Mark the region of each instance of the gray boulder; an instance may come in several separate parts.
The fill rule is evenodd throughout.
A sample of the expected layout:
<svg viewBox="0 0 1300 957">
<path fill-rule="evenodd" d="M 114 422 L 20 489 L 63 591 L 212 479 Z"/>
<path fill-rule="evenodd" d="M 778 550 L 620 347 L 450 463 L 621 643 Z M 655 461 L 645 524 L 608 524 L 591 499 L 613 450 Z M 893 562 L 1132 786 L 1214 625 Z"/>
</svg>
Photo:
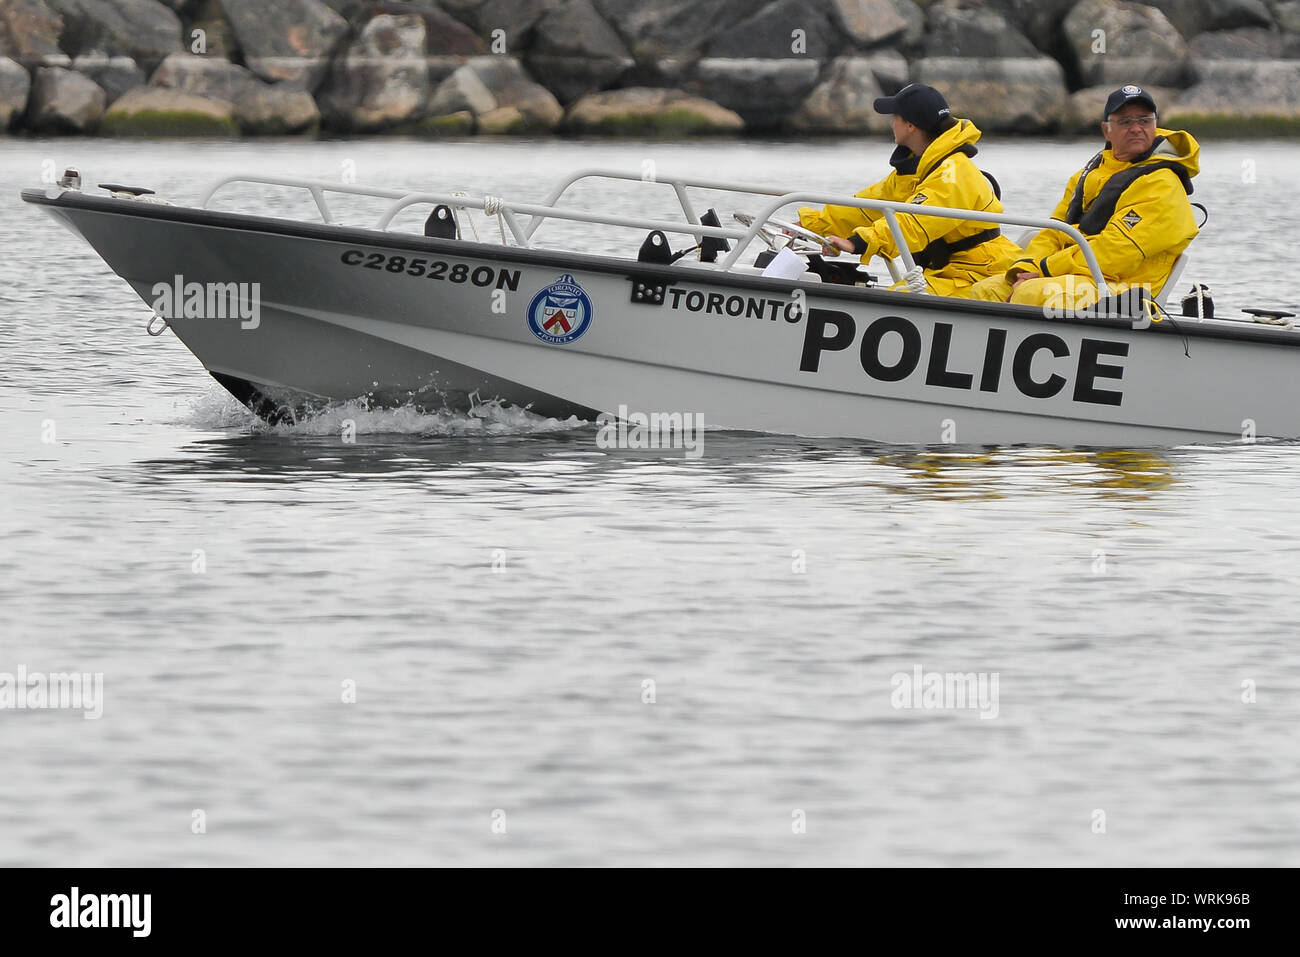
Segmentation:
<svg viewBox="0 0 1300 957">
<path fill-rule="evenodd" d="M 116 101 L 104 114 L 98 130 L 104 135 L 149 137 L 176 136 L 236 136 L 238 129 L 233 117 L 233 107 L 229 101 L 200 97 L 179 91 L 152 86 L 144 86 L 131 90 Z"/>
<path fill-rule="evenodd" d="M 640 0 L 594 0 L 595 6 L 609 24 L 617 30 L 634 57 L 641 62 L 665 58 L 691 60 L 697 58 L 712 39 L 754 14 L 755 0 L 661 0 L 653 4 Z"/>
<path fill-rule="evenodd" d="M 434 89 L 430 98 L 427 111 L 432 116 L 442 116 L 465 112 L 477 117 L 496 109 L 498 102 L 474 70 L 466 66 L 455 71 Z"/>
<path fill-rule="evenodd" d="M 325 77 L 330 65 L 330 57 L 349 29 L 346 20 L 319 0 L 277 0 L 273 5 L 261 0 L 220 0 L 249 68 L 267 80 L 282 80 L 313 92 Z"/>
<path fill-rule="evenodd" d="M 633 66 L 618 78 L 619 87 L 681 88 L 686 84 L 694 70 L 696 60 L 679 57 L 659 57 L 638 59 Z"/>
<path fill-rule="evenodd" d="M 25 65 L 31 66 L 44 57 L 63 53 L 58 43 L 63 27 L 63 18 L 43 0 L 3 0 L 0 4 L 0 54 L 13 59 Z"/>
<path fill-rule="evenodd" d="M 547 88 L 532 80 L 515 58 L 501 56 L 485 56 L 471 59 L 467 65 L 470 71 L 479 79 L 495 101 L 496 108 L 509 107 L 519 111 L 524 128 L 531 131 L 548 131 L 554 129 L 561 121 L 564 111 L 557 99 Z"/>
<path fill-rule="evenodd" d="M 226 18 L 218 0 L 208 0 L 199 7 L 194 19 L 189 21 L 183 37 L 186 52 L 231 60 L 242 59 L 242 52 L 232 25 Z"/>
<path fill-rule="evenodd" d="M 1300 0 L 1284 0 L 1274 4 L 1273 11 L 1280 29 L 1288 33 L 1300 33 Z"/>
<path fill-rule="evenodd" d="M 688 91 L 714 101 L 740 115 L 750 130 L 769 130 L 779 128 L 788 116 L 802 104 L 817 83 L 819 72 L 818 61 L 807 58 L 766 59 L 705 58 L 699 61 L 695 78 L 689 85 Z"/>
<path fill-rule="evenodd" d="M 561 121 L 564 111 L 554 96 L 544 87 L 532 81 L 515 58 L 503 56 L 486 56 L 471 59 L 465 66 L 456 71 L 433 91 L 427 112 L 435 118 L 467 113 L 474 117 L 483 131 L 514 131 L 547 132 L 555 129 Z"/>
<path fill-rule="evenodd" d="M 945 57 L 964 57 L 977 59 L 1037 57 L 1039 50 L 997 10 L 985 8 L 960 6 L 955 0 L 944 0 L 929 8 L 927 32 L 924 43 L 925 56 Z"/>
<path fill-rule="evenodd" d="M 988 59 L 980 64 L 978 72 L 972 72 L 970 61 L 963 58 L 924 58 L 916 64 L 916 80 L 944 91 L 955 116 L 972 119 L 983 132 L 1039 133 L 1059 130 L 1066 113 L 1068 96 L 1064 71 L 1057 62 L 1047 57 Z"/>
<path fill-rule="evenodd" d="M 538 22 L 532 47 L 527 55 L 527 63 L 532 74 L 562 102 L 570 102 L 585 94 L 606 87 L 635 63 L 619 35 L 603 18 L 589 0 L 566 0 L 563 4 L 550 11 Z"/>
<path fill-rule="evenodd" d="M 474 25 L 480 37 L 490 41 L 494 30 L 503 30 L 508 50 L 520 50 L 527 44 L 538 21 L 548 12 L 559 4 L 559 0 L 483 0 L 472 13 L 460 14 L 465 21 Z"/>
<path fill-rule="evenodd" d="M 331 127 L 348 131 L 371 132 L 393 127 L 424 116 L 429 97 L 429 82 L 425 56 L 426 28 L 423 18 L 413 14 L 401 16 L 379 15 L 369 21 L 345 57 L 335 61 L 328 86 L 321 99 L 322 113 Z"/>
<path fill-rule="evenodd" d="M 37 69 L 30 93 L 27 116 L 27 126 L 38 132 L 62 134 L 91 132 L 105 112 L 106 98 L 104 91 L 88 77 L 67 69 L 56 67 L 42 67 Z"/>
<path fill-rule="evenodd" d="M 779 59 L 794 56 L 807 56 L 821 60 L 831 55 L 841 43 L 828 17 L 803 0 L 775 0 L 760 7 L 756 13 L 727 30 L 716 35 L 706 49 L 705 56 L 716 58 L 737 58 L 758 57 Z"/>
<path fill-rule="evenodd" d="M 1263 61 L 1251 60 L 1207 60 L 1196 64 L 1194 84 L 1183 92 L 1161 116 L 1162 124 L 1171 128 L 1186 128 L 1194 134 L 1263 135 L 1282 133 L 1293 135 L 1300 131 L 1300 59 Z M 1250 96 L 1243 96 L 1243 90 L 1250 90 Z"/>
<path fill-rule="evenodd" d="M 219 58 L 181 53 L 176 53 L 166 58 L 154 73 L 150 80 L 153 86 L 180 91 L 204 98 L 224 100 L 234 103 L 261 82 L 248 69 Z"/>
<path fill-rule="evenodd" d="M 531 43 L 536 25 L 545 14 L 559 5 L 560 0 L 476 0 L 473 9 L 458 10 L 452 4 L 444 3 L 449 12 L 473 26 L 481 38 L 490 44 L 494 41 L 493 33 L 498 30 L 503 31 L 505 47 L 502 53 L 522 53 Z"/>
<path fill-rule="evenodd" d="M 320 112 L 310 93 L 287 84 L 267 84 L 247 69 L 217 58 L 174 53 L 162 63 L 151 79 L 153 87 L 176 91 L 214 101 L 224 101 L 232 104 L 232 116 L 242 132 L 253 135 L 276 135 L 315 131 L 320 125 Z"/>
<path fill-rule="evenodd" d="M 469 58 L 464 56 L 442 55 L 424 57 L 424 63 L 429 89 L 434 89 L 444 80 L 466 64 Z"/>
<path fill-rule="evenodd" d="M 855 59 L 867 64 L 874 78 L 886 95 L 892 95 L 910 82 L 910 68 L 907 60 L 900 54 L 892 50 L 882 49 L 855 56 Z"/>
<path fill-rule="evenodd" d="M 1194 38 L 1190 45 L 1192 62 L 1208 59 L 1257 59 L 1264 60 L 1289 58 L 1297 55 L 1295 43 L 1287 44 L 1288 37 L 1278 31 L 1255 27 L 1246 27 L 1237 29 L 1201 33 Z"/>
<path fill-rule="evenodd" d="M 859 56 L 844 56 L 833 60 L 826 76 L 789 118 L 788 125 L 794 131 L 816 133 L 834 133 L 878 134 L 890 131 L 890 118 L 875 111 L 872 105 L 875 99 L 886 94 L 877 78 L 870 58 Z"/>
<path fill-rule="evenodd" d="M 527 131 L 522 114 L 517 108 L 506 106 L 497 108 L 477 118 L 477 130 L 480 134 L 491 135 L 523 133 Z"/>
<path fill-rule="evenodd" d="M 853 43 L 863 49 L 896 40 L 902 40 L 911 23 L 894 0 L 830 0 L 830 9 L 835 23 Z"/>
<path fill-rule="evenodd" d="M 105 91 L 108 105 L 129 90 L 145 83 L 147 78 L 144 73 L 132 58 L 123 56 L 109 56 L 98 54 L 84 54 L 70 61 L 71 69 L 90 78 Z"/>
<path fill-rule="evenodd" d="M 234 118 L 243 133 L 251 135 L 283 135 L 316 132 L 320 127 L 321 115 L 314 98 L 307 91 L 284 84 L 268 84 L 258 81 L 244 92 L 234 104 Z"/>
<path fill-rule="evenodd" d="M 1267 5 L 1261 0 L 1149 0 L 1151 6 L 1160 9 L 1185 38 L 1190 38 L 1204 31 L 1214 31 L 1248 27 L 1271 27 L 1274 21 Z"/>
<path fill-rule="evenodd" d="M 175 12 L 157 0 L 45 0 L 46 6 L 63 17 L 63 30 L 60 40 L 60 49 L 73 56 L 88 53 L 130 56 L 150 71 L 167 55 L 181 50 L 181 23 Z"/>
<path fill-rule="evenodd" d="M 921 6 L 912 0 L 890 0 L 895 11 L 907 22 L 907 26 L 902 35 L 891 42 L 892 46 L 909 51 L 918 49 L 924 37 L 926 26 L 926 16 Z"/>
<path fill-rule="evenodd" d="M 573 133 L 625 136 L 650 136 L 711 135 L 739 133 L 745 125 L 738 115 L 709 100 L 673 90 L 642 88 L 628 88 L 586 95 L 571 106 L 564 120 L 564 128 Z"/>
<path fill-rule="evenodd" d="M 366 22 L 382 15 L 391 16 L 416 16 L 424 22 L 426 37 L 426 52 L 436 55 L 469 56 L 485 53 L 487 49 L 483 42 L 470 27 L 428 0 L 399 0 L 399 2 L 371 3 L 361 9 Z"/>
<path fill-rule="evenodd" d="M 1180 85 L 1187 71 L 1188 48 L 1181 35 L 1162 13 L 1154 7 L 1117 0 L 1081 0 L 1067 16 L 1064 23 L 1065 38 L 1084 85 L 1117 85 L 1125 83 L 1144 85 Z"/>
<path fill-rule="evenodd" d="M 466 23 L 475 23 L 475 12 L 484 7 L 491 0 L 439 0 L 441 6 L 451 14 Z M 350 0 L 342 0 L 342 2 L 350 2 Z"/>
<path fill-rule="evenodd" d="M 7 58 L 0 57 L 0 132 L 7 130 L 12 126 L 15 120 L 23 115 L 27 106 L 31 83 L 27 71 L 17 63 Z"/>
<path fill-rule="evenodd" d="M 1061 52 L 1062 42 L 1062 20 L 1078 0 L 986 0 L 986 5 L 1000 13 L 1032 42 L 1038 50 L 1054 56 Z"/>
</svg>

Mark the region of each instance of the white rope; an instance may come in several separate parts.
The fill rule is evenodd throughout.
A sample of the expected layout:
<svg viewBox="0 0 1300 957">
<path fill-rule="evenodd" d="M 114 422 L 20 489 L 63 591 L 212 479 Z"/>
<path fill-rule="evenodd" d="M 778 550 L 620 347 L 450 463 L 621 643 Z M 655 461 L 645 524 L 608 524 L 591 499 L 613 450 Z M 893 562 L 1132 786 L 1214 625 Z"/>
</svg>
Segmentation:
<svg viewBox="0 0 1300 957">
<path fill-rule="evenodd" d="M 485 194 L 483 198 L 483 213 L 488 216 L 496 216 L 500 233 L 502 245 L 508 245 L 505 232 L 503 214 L 507 204 L 504 198 Z M 459 217 L 455 215 L 461 211 L 466 212 L 466 217 L 474 234 L 476 243 L 481 241 L 474 221 L 466 206 L 456 206 L 453 211 L 459 231 Z M 453 192 L 452 196 L 468 198 L 470 194 L 465 190 Z"/>
<path fill-rule="evenodd" d="M 476 242 L 481 242 L 473 218 L 469 215 L 466 206 L 453 206 L 453 217 L 455 218 L 457 229 L 457 235 L 461 234 L 459 215 L 460 212 L 466 212 L 466 217 L 473 231 Z M 454 191 L 452 195 L 459 198 L 469 198 L 469 192 L 460 189 L 459 191 Z"/>
<path fill-rule="evenodd" d="M 504 225 L 503 212 L 505 208 L 505 200 L 501 197 L 489 195 L 485 194 L 483 198 L 484 202 L 484 211 L 485 215 L 495 215 L 498 223 L 502 245 L 508 245 L 506 238 Z"/>
</svg>

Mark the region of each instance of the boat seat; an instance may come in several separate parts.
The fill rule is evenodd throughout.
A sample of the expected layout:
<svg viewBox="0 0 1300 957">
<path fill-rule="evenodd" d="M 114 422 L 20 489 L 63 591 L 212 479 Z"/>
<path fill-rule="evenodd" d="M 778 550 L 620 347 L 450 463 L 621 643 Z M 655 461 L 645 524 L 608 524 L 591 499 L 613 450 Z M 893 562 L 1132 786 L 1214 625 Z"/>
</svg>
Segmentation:
<svg viewBox="0 0 1300 957">
<path fill-rule="evenodd" d="M 1169 296 L 1175 287 L 1186 265 L 1188 254 L 1184 251 L 1175 259 L 1168 278 L 1162 286 L 1158 294 L 1153 297 L 1159 306 L 1165 307 Z M 1034 228 L 1023 231 L 1015 241 L 1023 250 L 1041 230 Z"/>
<path fill-rule="evenodd" d="M 1186 265 L 1188 253 L 1184 252 L 1178 255 L 1174 262 L 1168 277 L 1158 293 L 1154 298 L 1159 307 L 1165 308 L 1169 296 L 1176 287 L 1178 281 Z"/>
<path fill-rule="evenodd" d="M 1031 227 L 1024 230 L 1019 236 L 1015 238 L 1014 242 L 1023 250 L 1041 230 L 1038 228 Z"/>
</svg>

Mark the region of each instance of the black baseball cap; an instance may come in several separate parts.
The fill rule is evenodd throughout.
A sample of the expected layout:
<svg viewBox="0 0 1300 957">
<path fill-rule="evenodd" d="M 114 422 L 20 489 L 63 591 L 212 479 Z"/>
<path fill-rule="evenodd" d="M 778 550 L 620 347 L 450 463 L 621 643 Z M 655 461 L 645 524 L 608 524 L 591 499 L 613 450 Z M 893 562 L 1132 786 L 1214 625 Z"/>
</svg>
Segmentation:
<svg viewBox="0 0 1300 957">
<path fill-rule="evenodd" d="M 1159 113 L 1156 104 L 1151 95 L 1135 85 L 1127 85 L 1109 94 L 1103 114 L 1102 121 L 1107 123 L 1109 116 L 1131 102 L 1141 102 L 1149 105 L 1153 113 Z"/>
<path fill-rule="evenodd" d="M 875 112 L 886 115 L 895 114 L 930 134 L 939 133 L 945 119 L 952 117 L 949 105 L 941 93 L 932 87 L 921 84 L 911 84 L 901 89 L 895 96 L 878 98 L 873 103 Z"/>
</svg>

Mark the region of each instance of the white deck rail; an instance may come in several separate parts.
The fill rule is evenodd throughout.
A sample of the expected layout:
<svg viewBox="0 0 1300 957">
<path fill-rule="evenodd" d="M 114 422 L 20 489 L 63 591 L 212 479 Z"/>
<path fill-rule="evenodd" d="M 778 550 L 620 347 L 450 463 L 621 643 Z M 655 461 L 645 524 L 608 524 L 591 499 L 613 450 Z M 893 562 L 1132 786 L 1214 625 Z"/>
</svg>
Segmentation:
<svg viewBox="0 0 1300 957">
<path fill-rule="evenodd" d="M 541 203 L 518 202 L 497 197 L 371 187 L 302 178 L 232 175 L 217 181 L 205 193 L 199 205 L 206 209 L 217 192 L 234 183 L 307 189 L 312 196 L 325 224 L 336 224 L 324 195 L 329 192 L 392 200 L 372 228 L 385 231 L 398 214 L 411 206 L 444 204 L 456 208 L 471 208 L 499 214 L 519 246 L 527 248 L 539 228 L 549 219 L 554 219 L 694 236 L 697 243 L 707 236 L 734 241 L 733 250 L 717 265 L 720 272 L 732 269 L 765 223 L 785 207 L 797 203 L 844 206 L 882 212 L 906 270 L 915 265 L 896 217 L 900 214 L 1059 230 L 1081 248 L 1100 297 L 1110 293 L 1095 255 L 1081 231 L 1068 224 L 1052 219 L 909 204 L 812 191 L 790 191 L 783 187 L 695 177 L 647 177 L 635 172 L 594 168 L 577 171 L 560 183 Z M 626 217 L 558 205 L 566 192 L 578 182 L 588 179 L 613 179 L 673 187 L 686 221 L 665 221 L 636 217 Z M 702 225 L 687 189 L 706 189 L 748 196 L 767 196 L 772 198 L 758 210 L 750 227 L 717 227 Z M 529 217 L 526 224 L 519 221 L 518 214 Z"/>
</svg>

